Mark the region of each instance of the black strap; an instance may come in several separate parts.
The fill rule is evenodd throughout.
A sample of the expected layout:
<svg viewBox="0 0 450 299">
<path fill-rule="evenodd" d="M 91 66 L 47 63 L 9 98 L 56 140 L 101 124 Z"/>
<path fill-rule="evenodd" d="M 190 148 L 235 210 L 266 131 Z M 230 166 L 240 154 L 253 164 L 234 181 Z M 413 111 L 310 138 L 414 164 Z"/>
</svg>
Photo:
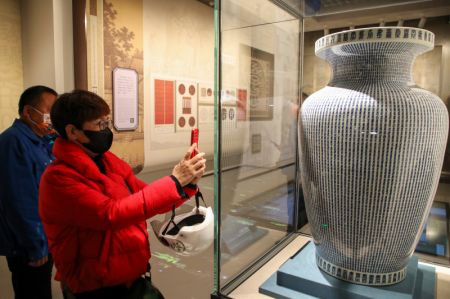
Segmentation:
<svg viewBox="0 0 450 299">
<path fill-rule="evenodd" d="M 202 194 L 198 188 L 197 194 L 196 192 L 195 197 L 196 205 L 197 209 L 198 209 L 200 205 L 200 199 L 201 199 L 205 207 L 207 207 Z"/>
<path fill-rule="evenodd" d="M 149 281 L 151 281 L 151 266 L 149 261 L 147 264 L 147 270 L 144 275 L 144 278 Z"/>
<path fill-rule="evenodd" d="M 182 199 L 188 198 L 188 197 L 184 191 L 183 187 L 182 186 L 176 177 L 172 175 L 170 175 L 171 179 L 175 182 L 177 190 L 177 191 Z"/>
<path fill-rule="evenodd" d="M 162 235 L 165 235 L 166 234 L 170 224 L 172 223 L 175 227 L 178 227 L 176 223 L 174 222 L 175 214 L 175 205 L 173 205 L 172 210 L 172 214 L 170 220 L 165 227 L 162 233 Z"/>
<path fill-rule="evenodd" d="M 172 214 L 170 220 L 165 227 L 162 232 L 162 235 L 165 235 L 167 232 L 171 223 L 179 230 L 179 229 L 178 225 L 174 222 L 174 219 L 176 215 L 175 210 L 175 205 L 173 205 L 172 208 Z M 200 205 L 200 198 L 206 208 L 207 206 L 202 194 L 198 188 L 197 191 L 195 195 L 195 199 L 197 211 L 198 214 L 198 209 Z"/>
</svg>

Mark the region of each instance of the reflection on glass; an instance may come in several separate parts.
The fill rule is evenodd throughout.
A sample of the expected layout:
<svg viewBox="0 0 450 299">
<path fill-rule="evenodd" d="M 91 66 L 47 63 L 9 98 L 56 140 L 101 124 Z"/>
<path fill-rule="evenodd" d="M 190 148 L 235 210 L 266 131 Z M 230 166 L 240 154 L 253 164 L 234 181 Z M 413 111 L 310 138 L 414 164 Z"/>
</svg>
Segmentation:
<svg viewBox="0 0 450 299">
<path fill-rule="evenodd" d="M 290 232 L 294 226 L 295 168 L 297 134 L 296 123 L 298 110 L 299 54 L 299 20 L 284 11 L 270 1 L 243 1 L 229 0 L 222 2 L 221 12 L 222 20 L 221 43 L 221 110 L 220 114 L 221 128 L 221 167 L 221 243 L 220 262 L 221 288 L 240 274 Z"/>
<path fill-rule="evenodd" d="M 418 244 L 416 248 L 416 252 L 424 253 L 440 257 L 449 257 L 448 223 L 449 215 L 448 216 L 449 206 L 446 202 L 435 201 L 432 207 L 427 221 L 425 225 Z"/>
</svg>

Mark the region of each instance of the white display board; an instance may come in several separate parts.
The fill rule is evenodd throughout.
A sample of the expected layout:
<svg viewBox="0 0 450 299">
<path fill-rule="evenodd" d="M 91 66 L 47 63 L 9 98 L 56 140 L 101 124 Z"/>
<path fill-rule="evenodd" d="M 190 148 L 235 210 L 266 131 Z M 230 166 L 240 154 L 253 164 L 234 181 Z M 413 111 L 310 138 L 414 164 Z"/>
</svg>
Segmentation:
<svg viewBox="0 0 450 299">
<path fill-rule="evenodd" d="M 177 79 L 176 84 L 176 131 L 189 131 L 193 128 L 198 127 L 197 112 L 198 107 L 197 102 L 197 82 L 189 80 L 183 81 L 178 81 Z"/>
<path fill-rule="evenodd" d="M 113 72 L 113 120 L 115 129 L 120 131 L 125 130 L 135 130 L 138 126 L 138 75 L 137 71 L 133 69 L 122 68 L 116 67 Z"/>
<path fill-rule="evenodd" d="M 198 83 L 198 99 L 199 104 L 205 104 L 214 105 L 214 96 L 213 83 Z"/>
</svg>

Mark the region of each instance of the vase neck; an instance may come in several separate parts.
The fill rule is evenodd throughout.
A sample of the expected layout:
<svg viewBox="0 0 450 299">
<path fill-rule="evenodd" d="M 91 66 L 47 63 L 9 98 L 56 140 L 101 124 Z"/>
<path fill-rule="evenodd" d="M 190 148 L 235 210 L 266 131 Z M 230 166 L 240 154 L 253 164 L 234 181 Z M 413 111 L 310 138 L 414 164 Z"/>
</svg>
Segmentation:
<svg viewBox="0 0 450 299">
<path fill-rule="evenodd" d="M 317 40 L 315 44 L 315 51 L 316 55 L 326 60 L 331 64 L 333 71 L 333 77 L 330 84 L 338 84 L 348 82 L 356 82 L 360 81 L 365 82 L 382 81 L 408 85 L 413 84 L 411 72 L 414 59 L 419 55 L 432 49 L 434 44 L 434 33 L 423 29 L 403 27 L 375 27 L 369 28 L 354 29 L 327 35 Z"/>
<path fill-rule="evenodd" d="M 411 53 L 392 54 L 379 51 L 375 51 L 372 53 L 363 53 L 360 55 L 349 54 L 351 55 L 339 55 L 333 54 L 326 58 L 332 67 L 332 78 L 329 85 L 339 85 L 340 83 L 353 82 L 369 83 L 370 82 L 390 82 L 402 85 L 407 85 L 414 84 L 412 77 L 412 63 L 416 56 Z"/>
</svg>

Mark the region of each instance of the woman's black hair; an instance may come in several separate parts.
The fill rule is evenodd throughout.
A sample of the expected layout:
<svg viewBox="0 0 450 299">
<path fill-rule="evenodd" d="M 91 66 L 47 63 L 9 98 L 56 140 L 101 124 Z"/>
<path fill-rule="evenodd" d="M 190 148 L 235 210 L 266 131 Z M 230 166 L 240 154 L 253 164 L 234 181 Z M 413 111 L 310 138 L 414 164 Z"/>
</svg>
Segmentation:
<svg viewBox="0 0 450 299">
<path fill-rule="evenodd" d="M 82 129 L 82 127 L 85 122 L 94 120 L 110 113 L 110 109 L 107 103 L 98 95 L 92 92 L 81 90 L 74 90 L 74 91 L 60 95 L 52 107 L 51 112 L 51 117 L 52 125 L 62 138 L 68 139 L 65 129 L 68 124 L 71 124 L 80 129 Z"/>
</svg>

